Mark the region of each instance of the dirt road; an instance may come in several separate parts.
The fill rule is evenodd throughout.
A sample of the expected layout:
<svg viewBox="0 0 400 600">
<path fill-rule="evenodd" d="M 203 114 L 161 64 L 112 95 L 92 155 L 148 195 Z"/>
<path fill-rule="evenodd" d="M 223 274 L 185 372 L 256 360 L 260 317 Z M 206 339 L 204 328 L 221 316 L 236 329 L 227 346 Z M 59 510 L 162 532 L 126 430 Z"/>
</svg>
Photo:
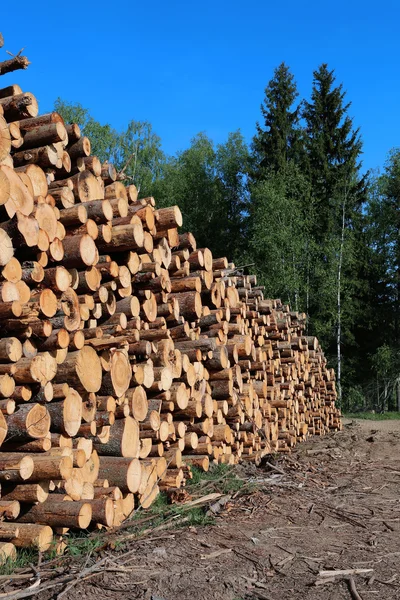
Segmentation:
<svg viewBox="0 0 400 600">
<path fill-rule="evenodd" d="M 246 476 L 256 479 L 258 489 L 257 493 L 232 500 L 211 526 L 160 532 L 130 546 L 132 553 L 120 572 L 105 572 L 90 580 L 77 585 L 61 597 L 67 600 L 95 599 L 130 600 L 288 600 L 391 599 L 400 598 L 400 428 L 397 422 L 364 422 L 347 424 L 343 432 L 302 444 L 291 456 L 283 458 L 276 463 L 285 474 L 265 468 L 247 471 Z M 354 583 L 358 596 L 350 592 L 348 580 L 338 577 L 333 582 L 316 585 L 321 570 L 370 569 L 366 573 L 354 575 Z M 120 553 L 114 552 L 113 559 L 118 567 Z M 40 598 L 57 598 L 57 594 Z"/>
<path fill-rule="evenodd" d="M 393 433 L 400 432 L 400 419 L 389 420 L 378 420 L 356 419 L 343 419 L 344 425 L 348 425 L 354 423 L 358 425 L 364 431 L 368 432 L 372 430 L 385 433 Z"/>
</svg>

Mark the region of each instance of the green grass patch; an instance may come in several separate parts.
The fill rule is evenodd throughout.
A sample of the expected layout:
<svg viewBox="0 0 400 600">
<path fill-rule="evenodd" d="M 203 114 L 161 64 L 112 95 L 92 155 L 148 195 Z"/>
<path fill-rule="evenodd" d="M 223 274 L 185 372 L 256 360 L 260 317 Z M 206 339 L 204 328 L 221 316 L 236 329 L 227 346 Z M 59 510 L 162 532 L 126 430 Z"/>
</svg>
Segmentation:
<svg viewBox="0 0 400 600">
<path fill-rule="evenodd" d="M 27 567 L 31 564 L 36 565 L 38 561 L 38 553 L 36 549 L 32 548 L 17 549 L 17 556 L 15 560 L 9 559 L 2 565 L 0 567 L 0 575 L 11 575 L 16 571 L 14 570 Z"/>
<path fill-rule="evenodd" d="M 50 548 L 43 556 L 45 561 L 71 556 L 72 557 L 82 557 L 93 553 L 104 545 L 104 537 L 100 532 L 95 535 L 88 535 L 88 532 L 71 533 L 64 538 L 67 545 L 64 555 L 58 555 L 55 548 Z M 15 560 L 8 559 L 5 564 L 0 566 L 0 575 L 12 575 L 18 569 L 22 569 L 31 565 L 35 566 L 38 562 L 38 552 L 36 548 L 22 548 L 17 550 L 17 556 Z"/>
<path fill-rule="evenodd" d="M 235 477 L 235 475 L 233 467 L 229 465 L 223 463 L 215 465 L 211 464 L 209 471 L 204 471 L 196 467 L 195 466 L 191 467 L 192 475 L 192 479 L 187 480 L 187 486 L 191 487 L 203 482 L 212 481 L 217 481 L 221 480 L 225 478 L 230 478 Z"/>
<path fill-rule="evenodd" d="M 189 508 L 179 504 L 171 504 L 166 493 L 161 492 L 157 498 L 149 508 L 145 510 L 139 510 L 134 513 L 130 519 L 131 525 L 127 530 L 131 533 L 135 533 L 139 538 L 141 533 L 149 529 L 157 527 L 171 521 L 176 523 L 177 527 L 184 526 L 199 525 L 208 525 L 214 523 L 214 520 L 206 515 L 206 507 L 197 507 Z M 140 522 L 145 519 L 144 523 Z"/>
<path fill-rule="evenodd" d="M 192 467 L 192 479 L 188 480 L 186 485 L 191 494 L 203 492 L 204 494 L 213 492 L 219 492 L 223 494 L 233 494 L 237 492 L 249 493 L 256 490 L 256 484 L 237 477 L 237 469 L 233 466 L 225 464 L 219 464 L 217 465 L 211 465 L 209 471 L 205 472 L 195 467 Z"/>
<path fill-rule="evenodd" d="M 181 509 L 180 511 L 178 505 L 177 507 L 176 514 L 182 517 L 181 523 L 177 520 L 177 526 L 187 527 L 188 526 L 199 526 L 214 525 L 216 520 L 212 517 L 207 515 L 205 507 L 195 507 L 185 510 Z"/>
<path fill-rule="evenodd" d="M 65 540 L 67 542 L 67 546 L 65 554 L 75 557 L 86 556 L 94 552 L 104 545 L 104 538 L 101 534 L 88 536 L 87 532 L 81 531 L 83 532 L 72 533 L 68 535 Z"/>
<path fill-rule="evenodd" d="M 400 420 L 400 412 L 391 412 L 379 413 L 363 412 L 358 413 L 346 413 L 342 416 L 345 418 L 352 419 L 376 420 L 382 421 L 383 420 Z"/>
</svg>

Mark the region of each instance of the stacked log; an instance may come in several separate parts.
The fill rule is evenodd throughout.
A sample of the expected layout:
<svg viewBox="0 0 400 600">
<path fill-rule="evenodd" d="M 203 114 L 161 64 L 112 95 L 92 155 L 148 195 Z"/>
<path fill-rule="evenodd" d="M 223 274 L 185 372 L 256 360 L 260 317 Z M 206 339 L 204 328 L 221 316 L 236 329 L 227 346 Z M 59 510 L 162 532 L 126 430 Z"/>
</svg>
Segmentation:
<svg viewBox="0 0 400 600">
<path fill-rule="evenodd" d="M 316 338 L 306 335 L 306 317 L 277 300 L 266 299 L 254 275 L 246 275 L 225 258 L 214 258 L 208 248 L 198 248 L 193 234 L 179 232 L 183 219 L 177 206 L 157 209 L 153 198 L 139 198 L 136 186 L 122 184 L 113 165 L 101 162 L 90 153 L 90 142 L 75 124 L 66 124 L 57 112 L 39 115 L 36 98 L 16 85 L 0 90 L 0 467 L 1 497 L 0 550 L 12 556 L 14 546 L 36 545 L 40 550 L 48 549 L 54 538 L 72 529 L 112 527 L 121 523 L 139 503 L 148 508 L 160 491 L 183 487 L 194 466 L 207 470 L 212 462 L 234 464 L 241 460 L 259 463 L 268 453 L 289 452 L 298 441 L 341 429 L 340 412 L 336 407 L 335 377 Z"/>
</svg>

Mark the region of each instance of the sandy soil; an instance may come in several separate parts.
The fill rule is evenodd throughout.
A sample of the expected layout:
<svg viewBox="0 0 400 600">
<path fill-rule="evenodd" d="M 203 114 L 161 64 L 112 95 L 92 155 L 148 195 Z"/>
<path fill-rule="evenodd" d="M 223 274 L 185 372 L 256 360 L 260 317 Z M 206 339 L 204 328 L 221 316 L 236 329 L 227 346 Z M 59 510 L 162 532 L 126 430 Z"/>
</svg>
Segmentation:
<svg viewBox="0 0 400 600">
<path fill-rule="evenodd" d="M 367 432 L 371 431 L 384 432 L 400 432 L 400 419 L 396 420 L 377 420 L 355 419 L 343 419 L 344 425 L 348 425 L 352 423 L 356 423 L 363 431 Z"/>
<path fill-rule="evenodd" d="M 116 567 L 123 565 L 119 572 L 108 571 L 77 585 L 59 597 L 68 600 L 94 599 L 131 600 L 333 600 L 357 598 L 349 589 L 348 581 L 340 577 L 329 583 L 318 585 L 320 571 L 346 569 L 369 569 L 367 573 L 354 575 L 354 582 L 359 598 L 400 599 L 400 422 L 353 421 L 346 425 L 343 432 L 307 442 L 299 446 L 291 456 L 281 458 L 276 464 L 285 474 L 272 471 L 268 466 L 258 469 L 246 469 L 246 476 L 257 481 L 257 493 L 231 500 L 212 526 L 183 529 L 158 533 L 111 554 Z M 44 599 L 57 598 L 63 588 L 58 588 L 56 593 L 42 593 L 39 597 Z M 131 550 L 128 560 L 122 553 Z"/>
</svg>

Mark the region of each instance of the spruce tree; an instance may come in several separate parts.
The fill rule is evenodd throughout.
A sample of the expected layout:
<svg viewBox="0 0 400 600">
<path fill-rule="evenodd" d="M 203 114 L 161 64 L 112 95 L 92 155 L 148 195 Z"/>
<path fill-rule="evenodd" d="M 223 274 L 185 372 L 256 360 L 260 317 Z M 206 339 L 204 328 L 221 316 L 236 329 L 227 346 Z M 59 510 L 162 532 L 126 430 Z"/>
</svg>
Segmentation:
<svg viewBox="0 0 400 600">
<path fill-rule="evenodd" d="M 256 123 L 257 132 L 253 139 L 254 166 L 252 176 L 255 181 L 263 180 L 268 177 L 268 172 L 272 171 L 277 172 L 283 170 L 289 160 L 296 158 L 299 150 L 299 131 L 298 127 L 299 117 L 299 106 L 295 107 L 294 104 L 298 96 L 297 87 L 293 75 L 285 63 L 281 63 L 275 70 L 272 78 L 265 89 L 265 97 L 261 107 L 263 119 L 263 124 Z"/>
<path fill-rule="evenodd" d="M 342 381 L 346 381 L 347 356 L 351 355 L 357 311 L 355 300 L 362 268 L 360 257 L 364 255 L 359 246 L 362 235 L 362 208 L 366 198 L 365 176 L 360 175 L 362 143 L 358 129 L 354 128 L 352 118 L 347 114 L 351 104 L 345 101 L 346 94 L 342 85 L 336 85 L 334 72 L 324 63 L 314 73 L 311 101 L 304 104 L 303 117 L 306 124 L 306 169 L 312 190 L 313 216 L 312 229 L 316 254 L 311 275 L 312 287 L 310 307 L 312 331 L 321 337 L 332 356 L 336 356 L 337 364 L 339 397 Z"/>
<path fill-rule="evenodd" d="M 344 193 L 347 199 L 348 209 L 360 207 L 365 198 L 365 177 L 360 176 L 362 147 L 359 129 L 353 129 L 353 119 L 347 114 L 352 103 L 346 103 L 342 84 L 335 86 L 334 70 L 329 70 L 327 64 L 322 64 L 314 73 L 313 87 L 310 102 L 305 102 L 302 115 L 306 124 L 306 134 L 305 139 L 308 175 L 312 186 L 317 218 L 315 224 L 315 234 L 318 244 L 331 236 L 337 234 L 340 224 L 341 206 Z"/>
</svg>

